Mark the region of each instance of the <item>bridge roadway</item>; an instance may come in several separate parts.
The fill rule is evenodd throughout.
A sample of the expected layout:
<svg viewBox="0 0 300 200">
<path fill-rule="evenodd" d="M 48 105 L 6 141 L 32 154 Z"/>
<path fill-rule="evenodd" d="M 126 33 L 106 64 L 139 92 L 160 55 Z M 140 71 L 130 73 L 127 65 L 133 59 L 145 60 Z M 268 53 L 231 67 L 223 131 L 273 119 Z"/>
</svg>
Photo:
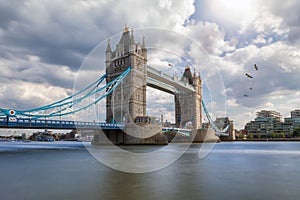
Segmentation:
<svg viewBox="0 0 300 200">
<path fill-rule="evenodd" d="M 123 124 L 116 124 L 97 122 L 87 122 L 79 121 L 61 120 L 39 119 L 22 118 L 10 117 L 10 121 L 8 117 L 0 117 L 0 128 L 8 128 L 29 129 L 64 129 L 68 130 L 77 129 L 97 129 L 101 128 L 102 129 L 119 130 L 119 129 L 123 130 L 126 126 Z"/>
<path fill-rule="evenodd" d="M 180 133 L 186 136 L 190 136 L 191 132 L 191 129 L 176 128 L 168 127 L 162 127 L 162 132 L 165 132 L 172 131 Z"/>
<path fill-rule="evenodd" d="M 194 87 L 180 80 L 179 80 L 177 76 L 173 76 L 173 77 L 158 70 L 150 66 L 147 66 L 147 85 L 154 88 L 173 94 L 179 93 L 183 91 L 186 92 L 195 92 L 195 91 Z"/>
<path fill-rule="evenodd" d="M 0 128 L 4 128 L 25 129 L 62 129 L 66 130 L 81 129 L 99 129 L 99 128 L 107 130 L 124 130 L 126 125 L 122 124 L 115 124 L 100 122 L 84 122 L 80 121 L 60 120 L 52 120 L 40 119 L 20 118 L 13 117 L 10 121 L 9 118 L 5 117 L 0 117 Z M 173 131 L 181 133 L 187 136 L 189 136 L 191 132 L 191 130 L 189 129 L 175 128 L 166 127 L 162 127 L 162 131 L 164 132 L 169 131 Z"/>
</svg>

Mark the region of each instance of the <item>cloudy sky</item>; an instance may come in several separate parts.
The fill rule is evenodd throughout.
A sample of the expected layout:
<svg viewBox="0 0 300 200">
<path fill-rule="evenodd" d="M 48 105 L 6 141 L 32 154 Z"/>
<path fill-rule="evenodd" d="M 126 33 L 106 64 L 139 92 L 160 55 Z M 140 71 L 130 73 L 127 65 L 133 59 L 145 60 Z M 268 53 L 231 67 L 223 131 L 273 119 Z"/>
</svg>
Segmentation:
<svg viewBox="0 0 300 200">
<path fill-rule="evenodd" d="M 245 123 L 254 119 L 256 112 L 262 109 L 278 110 L 285 118 L 289 116 L 291 110 L 300 109 L 300 37 L 300 20 L 299 15 L 300 1 L 296 0 L 201 0 L 197 1 L 189 0 L 125 0 L 121 1 L 111 0 L 11 0 L 9 1 L 0 1 L 0 66 L 1 70 L 0 83 L 0 108 L 26 109 L 44 105 L 70 95 L 78 82 L 87 83 L 101 74 L 105 68 L 100 68 L 98 73 L 93 66 L 104 66 L 104 56 L 101 51 L 96 54 L 97 49 L 105 48 L 107 39 L 112 37 L 112 47 L 116 46 L 113 39 L 118 40 L 125 23 L 135 30 L 137 42 L 141 40 L 142 35 L 146 35 L 146 42 L 149 49 L 149 64 L 171 73 L 179 73 L 188 64 L 200 71 L 204 86 L 203 96 L 210 111 L 214 117 L 229 116 L 235 123 L 236 129 L 244 128 Z M 166 116 L 171 117 L 172 105 L 171 96 L 158 95 L 159 91 L 149 90 L 147 99 L 155 103 Z M 177 66 L 175 70 L 168 68 L 168 61 Z M 246 77 L 245 73 L 252 74 L 252 79 Z M 253 68 L 254 63 L 258 66 L 258 72 Z"/>
</svg>

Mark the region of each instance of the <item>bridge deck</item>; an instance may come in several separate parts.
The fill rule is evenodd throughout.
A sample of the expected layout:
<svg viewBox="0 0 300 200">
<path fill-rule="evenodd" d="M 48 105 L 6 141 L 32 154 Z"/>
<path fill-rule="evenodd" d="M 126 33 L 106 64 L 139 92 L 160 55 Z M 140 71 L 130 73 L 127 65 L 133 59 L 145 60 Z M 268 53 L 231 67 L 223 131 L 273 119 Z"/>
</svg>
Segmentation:
<svg viewBox="0 0 300 200">
<path fill-rule="evenodd" d="M 191 129 L 177 128 L 166 127 L 162 127 L 162 131 L 165 132 L 172 131 L 180 133 L 187 136 L 190 136 L 192 131 Z"/>
<path fill-rule="evenodd" d="M 1 117 L 0 120 L 0 128 L 11 128 L 32 129 L 99 129 L 97 128 L 106 129 L 124 129 L 126 125 L 122 124 L 115 124 L 99 122 L 88 122 L 78 121 L 56 120 L 37 119 L 23 118 L 15 118 L 15 120 L 10 120 L 9 121 L 7 117 Z"/>
</svg>

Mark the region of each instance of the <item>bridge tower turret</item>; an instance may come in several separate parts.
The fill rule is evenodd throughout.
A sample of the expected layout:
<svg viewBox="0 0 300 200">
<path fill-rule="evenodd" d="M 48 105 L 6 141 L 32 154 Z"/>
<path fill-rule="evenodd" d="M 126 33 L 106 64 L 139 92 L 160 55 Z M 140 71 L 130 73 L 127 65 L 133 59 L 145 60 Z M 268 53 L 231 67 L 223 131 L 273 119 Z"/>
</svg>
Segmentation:
<svg viewBox="0 0 300 200">
<path fill-rule="evenodd" d="M 106 68 L 110 65 L 112 61 L 111 60 L 112 56 L 112 52 L 110 44 L 110 39 L 108 39 L 108 41 L 105 53 L 106 53 L 106 58 L 105 65 L 106 63 Z"/>
<path fill-rule="evenodd" d="M 136 43 L 134 37 L 133 30 L 130 31 L 126 25 L 125 27 L 120 40 L 116 46 L 116 48 L 113 52 L 110 47 L 110 40 L 108 43 L 106 53 L 106 71 L 107 75 L 106 82 L 108 83 L 114 79 L 130 66 L 131 70 L 130 72 L 123 81 L 114 91 L 114 92 L 107 96 L 106 101 L 106 121 L 111 122 L 115 121 L 121 123 L 123 122 L 132 124 L 137 116 L 146 116 L 146 92 L 147 70 L 147 52 L 144 39 L 142 45 L 140 42 Z"/>
<path fill-rule="evenodd" d="M 184 81 L 185 83 L 193 86 L 195 90 L 195 92 L 184 92 L 182 91 L 176 94 L 175 95 L 175 115 L 176 127 L 184 128 L 188 128 L 199 129 L 202 127 L 202 103 L 201 105 L 202 97 L 202 82 L 200 77 L 201 76 L 196 74 L 196 72 L 195 71 L 193 76 L 189 66 L 187 66 L 182 77 L 181 81 Z"/>
<path fill-rule="evenodd" d="M 193 95 L 193 105 L 192 105 L 194 108 L 195 109 L 193 113 L 193 120 L 194 118 L 193 127 L 196 129 L 198 129 L 202 128 L 202 91 L 202 81 L 199 73 L 198 76 L 194 70 L 193 83 L 193 85 L 195 89 L 195 93 Z"/>
</svg>

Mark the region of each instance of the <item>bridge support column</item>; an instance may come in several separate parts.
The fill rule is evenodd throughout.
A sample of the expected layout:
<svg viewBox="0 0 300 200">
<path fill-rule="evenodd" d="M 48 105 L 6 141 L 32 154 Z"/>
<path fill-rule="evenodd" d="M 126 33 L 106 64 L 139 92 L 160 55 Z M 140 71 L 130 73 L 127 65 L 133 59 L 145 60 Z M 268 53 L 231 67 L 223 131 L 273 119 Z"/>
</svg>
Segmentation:
<svg viewBox="0 0 300 200">
<path fill-rule="evenodd" d="M 182 91 L 176 94 L 175 95 L 175 117 L 176 127 L 181 128 L 199 129 L 202 128 L 202 103 L 201 105 L 202 97 L 202 85 L 200 76 L 196 76 L 196 74 L 192 75 L 189 67 L 187 67 L 183 75 L 182 80 L 189 84 L 193 86 L 195 90 L 194 92 L 184 92 Z"/>
<path fill-rule="evenodd" d="M 108 41 L 106 52 L 106 75 L 107 73 L 106 82 L 108 83 L 113 80 L 130 67 L 131 69 L 129 73 L 118 87 L 110 94 L 106 97 L 106 122 L 109 123 L 113 122 L 124 123 L 134 123 L 136 116 L 146 116 L 146 92 L 147 70 L 147 51 L 144 39 L 142 43 L 135 43 L 133 31 L 130 32 L 126 26 L 121 38 L 114 51 L 113 52 Z"/>
</svg>

